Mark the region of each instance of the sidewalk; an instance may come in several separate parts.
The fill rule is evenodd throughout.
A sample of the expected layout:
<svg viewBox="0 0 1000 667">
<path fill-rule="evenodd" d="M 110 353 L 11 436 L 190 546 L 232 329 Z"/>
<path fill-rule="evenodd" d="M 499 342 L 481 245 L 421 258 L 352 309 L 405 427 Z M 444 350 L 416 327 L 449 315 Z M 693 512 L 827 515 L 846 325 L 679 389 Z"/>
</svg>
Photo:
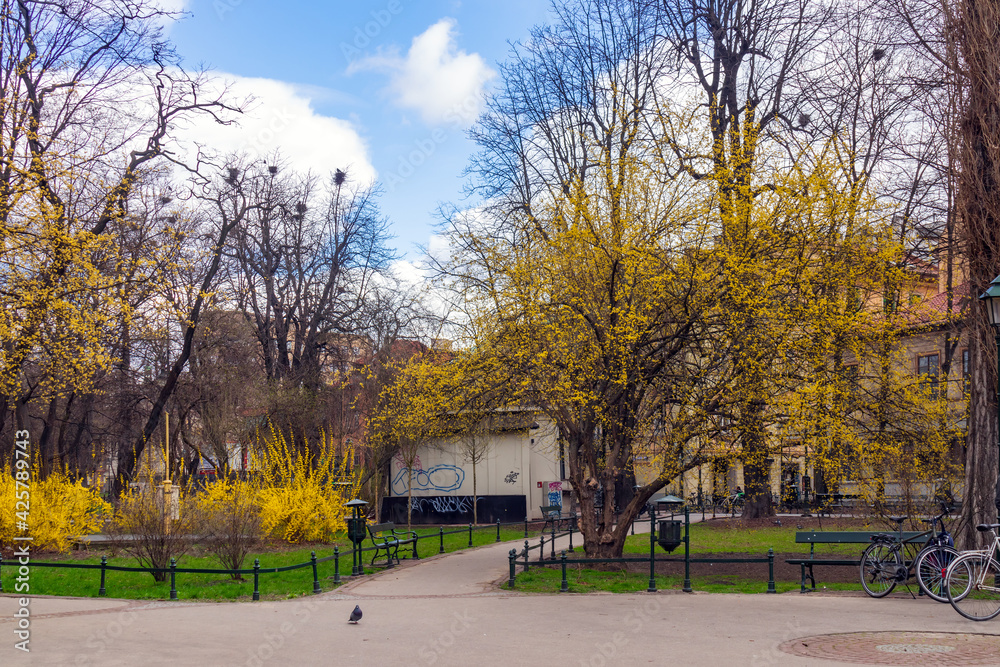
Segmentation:
<svg viewBox="0 0 1000 667">
<path fill-rule="evenodd" d="M 876 664 L 1000 664 L 1000 622 L 974 623 L 963 619 L 947 605 L 900 596 L 877 600 L 861 597 L 790 593 L 779 595 L 717 595 L 668 592 L 623 595 L 523 594 L 498 590 L 492 583 L 507 577 L 507 551 L 523 546 L 523 540 L 434 556 L 345 584 L 336 591 L 284 601 L 248 603 L 194 603 L 36 598 L 31 601 L 31 654 L 14 650 L 13 615 L 18 603 L 12 595 L 0 598 L 0 664 L 5 665 L 214 665 L 539 665 L 623 665 L 675 663 L 697 665 L 799 665 L 866 664 L 863 646 L 842 642 L 844 662 L 781 652 L 778 645 L 804 636 L 863 631 L 904 631 L 946 633 L 990 633 L 980 641 L 994 642 L 986 662 L 954 662 L 941 655 L 887 655 L 895 661 Z M 357 626 L 346 623 L 353 606 L 360 605 L 365 616 Z M 877 640 L 906 653 L 911 643 Z M 557 543 L 557 552 L 569 542 L 564 538 Z M 938 634 L 933 637 L 956 638 L 964 635 Z"/>
</svg>

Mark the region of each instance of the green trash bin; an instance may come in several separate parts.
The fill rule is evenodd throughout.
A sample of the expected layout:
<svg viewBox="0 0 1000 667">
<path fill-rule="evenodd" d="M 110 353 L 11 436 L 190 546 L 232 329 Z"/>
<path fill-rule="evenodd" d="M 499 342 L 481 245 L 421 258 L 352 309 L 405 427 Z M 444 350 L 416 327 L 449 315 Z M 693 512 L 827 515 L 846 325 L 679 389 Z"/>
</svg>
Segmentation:
<svg viewBox="0 0 1000 667">
<path fill-rule="evenodd" d="M 681 545 L 683 541 L 681 535 L 682 522 L 678 520 L 660 520 L 658 530 L 657 541 L 660 546 L 669 553 Z"/>
</svg>

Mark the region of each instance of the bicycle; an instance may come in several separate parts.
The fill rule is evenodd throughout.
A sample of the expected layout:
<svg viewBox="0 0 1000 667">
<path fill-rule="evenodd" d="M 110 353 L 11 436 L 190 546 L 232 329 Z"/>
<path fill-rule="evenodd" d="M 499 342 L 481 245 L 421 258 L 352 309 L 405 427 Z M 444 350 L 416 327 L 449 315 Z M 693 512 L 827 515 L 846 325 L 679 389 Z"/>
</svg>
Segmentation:
<svg viewBox="0 0 1000 667">
<path fill-rule="evenodd" d="M 734 493 L 723 500 L 721 507 L 724 513 L 734 514 L 743 510 L 745 502 L 745 495 L 741 493 Z"/>
<path fill-rule="evenodd" d="M 951 564 L 946 572 L 945 585 L 949 602 L 958 613 L 971 620 L 980 621 L 988 620 L 1000 615 L 1000 561 L 997 557 L 1000 552 L 1000 538 L 995 530 L 1000 527 L 1000 523 L 976 525 L 976 529 L 981 532 L 991 531 L 994 543 L 987 549 L 962 552 Z"/>
<path fill-rule="evenodd" d="M 942 518 L 950 514 L 950 509 L 943 506 L 943 513 L 931 519 L 921 521 L 930 524 L 930 536 L 919 552 L 909 559 L 904 551 L 913 548 L 912 542 L 902 538 L 902 525 L 908 517 L 889 517 L 897 526 L 897 535 L 881 534 L 872 536 L 872 542 L 863 553 L 860 565 L 860 576 L 862 587 L 869 596 L 876 598 L 886 597 L 899 582 L 906 585 L 911 576 L 915 576 L 921 591 L 932 599 L 941 602 L 947 601 L 944 579 L 948 567 L 959 555 L 952 545 L 951 538 L 944 526 Z M 935 529 L 939 522 L 942 530 L 939 534 Z"/>
<path fill-rule="evenodd" d="M 946 572 L 951 563 L 959 556 L 959 552 L 954 548 L 954 541 L 944 526 L 943 518 L 950 514 L 950 508 L 942 504 L 943 513 L 931 519 L 921 521 L 930 525 L 931 535 L 924 547 L 918 554 L 914 566 L 918 584 L 922 592 L 933 600 L 943 603 L 947 603 Z M 941 532 L 935 532 L 935 524 L 940 524 Z"/>
</svg>

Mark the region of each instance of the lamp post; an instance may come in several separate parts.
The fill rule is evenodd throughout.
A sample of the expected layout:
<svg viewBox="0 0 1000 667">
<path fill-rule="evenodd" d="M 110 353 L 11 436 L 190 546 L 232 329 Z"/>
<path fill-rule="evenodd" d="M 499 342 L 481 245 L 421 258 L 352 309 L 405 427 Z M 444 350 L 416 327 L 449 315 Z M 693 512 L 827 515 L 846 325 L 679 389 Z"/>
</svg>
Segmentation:
<svg viewBox="0 0 1000 667">
<path fill-rule="evenodd" d="M 997 406 L 998 414 L 998 447 L 1000 447 L 1000 276 L 996 276 L 990 284 L 986 291 L 978 297 L 987 307 L 987 312 L 988 320 L 994 332 L 998 353 L 998 402 Z"/>
</svg>

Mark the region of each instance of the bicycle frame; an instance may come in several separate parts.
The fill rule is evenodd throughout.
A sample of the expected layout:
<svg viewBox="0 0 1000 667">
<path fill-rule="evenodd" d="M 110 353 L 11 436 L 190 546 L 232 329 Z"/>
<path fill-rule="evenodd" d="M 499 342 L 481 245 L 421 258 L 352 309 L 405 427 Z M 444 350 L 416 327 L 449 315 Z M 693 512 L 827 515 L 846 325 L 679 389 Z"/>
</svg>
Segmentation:
<svg viewBox="0 0 1000 667">
<path fill-rule="evenodd" d="M 993 537 L 993 543 L 989 548 L 978 550 L 970 550 L 961 552 L 961 555 L 972 554 L 978 554 L 988 559 L 987 563 L 991 562 L 1000 566 L 1000 561 L 996 556 L 1000 550 L 1000 538 L 995 530 L 991 530 Z M 994 592 L 1000 592 L 1000 586 L 996 586 L 1000 582 L 994 581 L 992 586 L 985 585 L 985 580 L 990 567 L 982 567 L 980 573 L 977 573 L 977 578 L 974 582 L 974 586 L 976 590 L 986 590 Z M 950 578 L 951 572 L 951 568 L 949 567 L 948 577 Z"/>
</svg>

